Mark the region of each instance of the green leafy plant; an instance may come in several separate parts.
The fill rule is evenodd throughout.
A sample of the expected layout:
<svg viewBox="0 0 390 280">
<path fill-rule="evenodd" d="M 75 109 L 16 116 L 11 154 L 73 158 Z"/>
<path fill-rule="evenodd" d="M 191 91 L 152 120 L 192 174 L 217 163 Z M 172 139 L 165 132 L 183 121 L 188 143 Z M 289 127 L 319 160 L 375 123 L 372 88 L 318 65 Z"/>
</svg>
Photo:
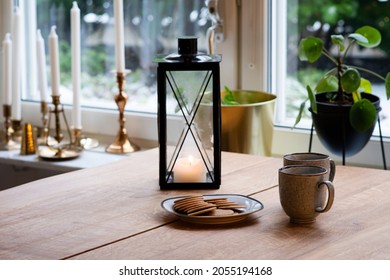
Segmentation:
<svg viewBox="0 0 390 280">
<path fill-rule="evenodd" d="M 319 81 L 314 89 L 307 85 L 308 97 L 301 105 L 294 127 L 298 124 L 300 120 L 307 101 L 309 101 L 313 113 L 317 113 L 315 94 L 319 93 L 328 92 L 328 102 L 336 104 L 351 104 L 350 117 L 351 125 L 358 131 L 365 131 L 374 125 L 376 118 L 376 110 L 374 105 L 367 99 L 362 98 L 361 93 L 371 93 L 371 84 L 369 80 L 360 76 L 363 72 L 374 76 L 384 81 L 385 85 L 387 99 L 390 99 L 390 72 L 384 77 L 373 71 L 365 68 L 346 64 L 346 58 L 353 45 L 357 44 L 366 48 L 376 48 L 381 42 L 381 34 L 377 29 L 370 26 L 363 26 L 345 37 L 342 35 L 331 35 L 331 46 L 334 46 L 336 50 L 336 55 L 332 55 L 332 53 L 324 47 L 324 41 L 320 38 L 310 36 L 302 39 L 299 44 L 298 54 L 301 61 L 315 62 L 322 56 L 328 58 L 334 65 Z"/>
<path fill-rule="evenodd" d="M 231 91 L 229 87 L 225 86 L 224 85 L 224 89 L 226 93 L 222 100 L 222 104 L 229 105 L 239 105 L 239 103 L 234 96 L 232 91 Z"/>
</svg>

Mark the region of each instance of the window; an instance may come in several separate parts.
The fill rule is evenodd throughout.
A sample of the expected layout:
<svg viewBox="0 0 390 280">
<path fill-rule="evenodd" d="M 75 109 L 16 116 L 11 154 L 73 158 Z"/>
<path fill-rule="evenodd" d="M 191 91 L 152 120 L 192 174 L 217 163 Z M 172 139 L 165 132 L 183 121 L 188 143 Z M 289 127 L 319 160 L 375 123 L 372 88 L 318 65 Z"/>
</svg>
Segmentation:
<svg viewBox="0 0 390 280">
<path fill-rule="evenodd" d="M 130 98 L 126 107 L 127 126 L 129 134 L 132 137 L 156 141 L 157 137 L 156 116 L 157 105 L 155 76 L 156 64 L 152 62 L 155 55 L 164 53 L 168 54 L 177 51 L 177 37 L 184 35 L 196 35 L 198 39 L 198 51 L 207 52 L 206 33 L 211 24 L 206 5 L 208 1 L 190 0 L 172 0 L 168 1 L 150 0 L 124 0 L 125 41 L 126 47 L 126 67 L 132 71 L 126 78 L 125 89 Z M 117 133 L 117 110 L 114 99 L 117 89 L 114 74 L 110 72 L 115 68 L 114 57 L 113 0 L 76 1 L 81 11 L 82 47 L 82 123 L 84 132 L 112 135 Z M 5 0 L 0 2 L 1 10 L 0 32 L 2 37 L 11 29 L 9 23 L 11 19 L 13 5 L 18 5 L 24 9 L 26 36 L 26 64 L 28 68 L 24 78 L 26 89 L 23 94 L 23 99 L 31 102 L 23 102 L 23 119 L 41 126 L 39 103 L 40 97 L 36 90 L 35 43 L 36 30 L 40 29 L 46 44 L 46 51 L 48 79 L 50 84 L 49 52 L 47 43 L 50 26 L 56 25 L 60 43 L 61 91 L 61 102 L 66 105 L 72 105 L 70 62 L 70 11 L 73 0 L 62 1 L 52 0 Z M 219 1 L 223 13 L 232 14 L 231 7 L 235 7 L 234 0 Z M 230 34 L 225 41 L 229 44 L 221 43 L 218 47 L 228 54 L 234 52 L 229 45 L 236 40 Z M 234 72 L 228 71 L 229 82 L 234 80 Z M 226 26 L 233 27 L 236 22 L 233 17 Z M 236 61 L 233 54 L 228 62 L 230 65 Z M 70 106 L 65 106 L 66 113 L 70 115 Z"/>
<path fill-rule="evenodd" d="M 222 53 L 221 74 L 221 86 L 270 91 L 278 95 L 275 117 L 277 128 L 285 127 L 292 146 L 288 147 L 289 151 L 307 149 L 307 143 L 303 144 L 299 135 L 306 135 L 311 123 L 309 118 L 300 122 L 300 129 L 290 130 L 297 113 L 296 107 L 306 93 L 305 86 L 308 81 L 315 78 L 314 72 L 309 70 L 310 65 L 298 62 L 297 47 L 300 38 L 309 34 L 321 33 L 324 37 L 333 30 L 342 31 L 352 29 L 365 24 L 374 25 L 381 31 L 383 39 L 379 52 L 366 54 L 354 51 L 354 58 L 367 62 L 379 72 L 388 70 L 390 49 L 386 43 L 390 35 L 390 19 L 386 13 L 390 7 L 390 1 L 382 0 L 359 0 L 353 1 L 319 0 L 222 0 L 218 2 L 220 15 L 223 20 L 223 42 L 216 45 L 216 53 Z M 157 141 L 156 110 L 155 71 L 152 59 L 157 53 L 171 53 L 176 51 L 176 36 L 183 34 L 197 34 L 199 38 L 199 49 L 204 52 L 208 46 L 204 37 L 211 22 L 205 10 L 205 1 L 193 0 L 124 0 L 125 14 L 126 35 L 126 66 L 133 71 L 127 76 L 126 91 L 130 96 L 127 108 L 127 126 L 130 136 Z M 112 0 L 88 0 L 78 2 L 82 15 L 83 48 L 82 52 L 83 90 L 83 131 L 112 135 L 117 132 L 117 114 L 113 97 L 116 90 L 115 79 L 110 71 L 114 68 L 114 48 L 107 39 L 113 32 L 112 13 Z M 29 30 L 40 28 L 46 41 L 50 26 L 54 24 L 58 26 L 58 35 L 62 41 L 63 61 L 61 67 L 64 103 L 71 104 L 70 83 L 69 32 L 69 17 L 72 1 L 42 0 L 0 0 L 0 33 L 3 37 L 13 2 L 25 3 Z M 381 97 L 381 115 L 383 133 L 390 138 L 390 101 L 385 100 L 383 92 L 377 92 Z M 39 108 L 25 102 L 23 112 L 27 119 L 37 125 L 40 124 Z M 283 149 L 285 136 L 276 134 L 274 142 L 274 154 L 279 155 L 285 152 Z M 28 90 L 28 99 L 39 100 L 38 96 Z M 36 27 L 32 22 L 35 10 L 38 19 Z M 31 82 L 34 71 L 27 69 Z M 31 38 L 26 37 L 27 45 L 32 46 Z M 377 87 L 382 88 L 379 81 Z M 296 134 L 299 139 L 294 141 Z"/>
<path fill-rule="evenodd" d="M 307 81 L 301 78 L 311 76 L 308 66 L 298 62 L 297 50 L 299 39 L 311 30 L 323 28 L 328 31 L 328 25 L 332 19 L 334 28 L 341 24 L 345 28 L 356 28 L 364 24 L 376 26 L 382 32 L 381 58 L 359 56 L 356 52 L 356 58 L 371 61 L 370 67 L 376 67 L 375 72 L 383 68 L 389 72 L 387 44 L 390 28 L 389 18 L 387 12 L 390 7 L 390 1 L 380 0 L 339 1 L 333 0 L 320 1 L 302 0 L 247 0 L 238 2 L 239 34 L 239 77 L 238 84 L 240 88 L 263 90 L 274 93 L 278 96 L 275 111 L 275 125 L 273 140 L 273 155 L 281 155 L 295 151 L 308 151 L 311 120 L 307 118 L 300 122 L 298 129 L 291 129 L 296 117 L 297 111 L 296 107 L 306 95 L 305 85 Z M 346 160 L 348 164 L 382 167 L 381 149 L 378 139 L 375 135 L 365 149 L 357 155 Z M 386 137 L 385 146 L 386 158 L 390 158 L 388 138 L 390 134 L 390 103 L 382 93 L 376 93 L 382 97 L 381 104 L 382 110 L 380 114 L 382 131 Z M 315 136 L 313 142 L 313 150 L 320 152 L 328 153 Z M 373 133 L 378 135 L 378 130 Z M 381 87 L 380 82 L 377 86 Z"/>
<path fill-rule="evenodd" d="M 327 61 L 322 61 L 314 67 L 308 63 L 299 61 L 297 51 L 300 39 L 310 35 L 325 38 L 329 43 L 331 34 L 338 33 L 338 34 L 349 33 L 364 25 L 370 25 L 379 29 L 382 35 L 382 43 L 378 48 L 372 51 L 362 50 L 356 47 L 350 54 L 351 64 L 364 65 L 385 77 L 389 70 L 390 58 L 390 49 L 387 43 L 390 37 L 390 19 L 388 13 L 390 2 L 383 0 L 336 1 L 332 0 L 321 0 L 317 1 L 309 0 L 284 0 L 280 1 L 272 1 L 274 13 L 278 20 L 273 27 L 272 34 L 276 36 L 273 51 L 276 57 L 274 61 L 281 71 L 274 71 L 275 77 L 273 88 L 277 88 L 277 92 L 283 92 L 283 98 L 279 98 L 277 120 L 277 124 L 285 126 L 293 126 L 300 104 L 307 96 L 305 88 L 307 84 L 313 84 L 323 72 L 321 69 L 328 69 Z M 373 83 L 373 93 L 381 98 L 381 104 L 382 110 L 380 114 L 383 135 L 390 136 L 390 103 L 386 98 L 383 80 L 369 78 Z M 304 120 L 300 122 L 299 127 L 306 128 L 311 127 L 311 120 L 307 111 Z M 378 129 L 373 133 L 378 135 Z"/>
<path fill-rule="evenodd" d="M 203 1 L 192 0 L 188 1 L 179 1 L 133 0 L 131 1 L 123 1 L 124 11 L 125 65 L 132 72 L 126 76 L 126 93 L 130 96 L 126 110 L 155 113 L 157 109 L 156 94 L 156 64 L 152 62 L 155 54 L 168 54 L 177 51 L 177 37 L 185 35 L 194 35 L 198 37 L 199 51 L 207 52 L 206 32 L 211 23 L 208 17 L 208 11 Z M 117 91 L 114 75 L 112 71 L 115 67 L 115 40 L 113 6 L 113 0 L 89 0 L 77 2 L 81 12 L 82 86 L 81 100 L 83 105 L 98 108 L 116 108 L 113 98 Z M 63 103 L 72 103 L 71 85 L 70 12 L 73 0 L 61 1 L 51 1 L 37 0 L 37 26 L 41 31 L 44 38 L 48 37 L 51 25 L 56 25 L 60 43 L 61 94 Z"/>
</svg>

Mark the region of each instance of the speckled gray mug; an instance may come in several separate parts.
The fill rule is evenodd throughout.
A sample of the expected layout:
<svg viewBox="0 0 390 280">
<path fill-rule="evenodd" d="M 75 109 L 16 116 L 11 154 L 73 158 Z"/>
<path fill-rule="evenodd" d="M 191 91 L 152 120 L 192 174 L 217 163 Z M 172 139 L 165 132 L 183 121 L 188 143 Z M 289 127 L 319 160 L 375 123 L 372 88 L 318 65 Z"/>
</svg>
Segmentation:
<svg viewBox="0 0 390 280">
<path fill-rule="evenodd" d="M 326 174 L 325 179 L 333 182 L 336 170 L 335 163 L 328 155 L 319 153 L 303 152 L 301 153 L 297 153 L 287 154 L 283 156 L 283 162 L 284 166 L 291 165 L 297 165 L 316 166 L 324 167 L 327 171 L 327 176 Z"/>
<path fill-rule="evenodd" d="M 325 168 L 317 166 L 290 165 L 279 169 L 279 194 L 281 206 L 287 215 L 289 216 L 292 223 L 310 223 L 314 222 L 319 214 L 329 211 L 332 206 L 334 199 L 334 187 L 332 182 L 325 179 L 327 172 Z"/>
</svg>

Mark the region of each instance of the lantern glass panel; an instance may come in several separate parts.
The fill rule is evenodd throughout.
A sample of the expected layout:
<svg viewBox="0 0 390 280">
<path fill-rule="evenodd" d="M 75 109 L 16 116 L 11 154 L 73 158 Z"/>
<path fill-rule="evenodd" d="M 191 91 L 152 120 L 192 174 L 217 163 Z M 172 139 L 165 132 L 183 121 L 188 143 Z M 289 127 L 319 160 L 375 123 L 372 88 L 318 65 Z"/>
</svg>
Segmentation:
<svg viewBox="0 0 390 280">
<path fill-rule="evenodd" d="M 213 101 L 210 97 L 213 89 L 213 76 L 212 71 L 208 70 L 202 71 L 166 71 L 166 97 L 175 100 L 175 111 L 181 119 L 181 133 L 175 141 L 175 149 L 167 151 L 167 183 L 181 183 L 186 182 L 197 183 L 214 182 L 213 133 L 214 129 L 213 118 Z M 170 131 L 169 123 L 166 130 Z"/>
</svg>

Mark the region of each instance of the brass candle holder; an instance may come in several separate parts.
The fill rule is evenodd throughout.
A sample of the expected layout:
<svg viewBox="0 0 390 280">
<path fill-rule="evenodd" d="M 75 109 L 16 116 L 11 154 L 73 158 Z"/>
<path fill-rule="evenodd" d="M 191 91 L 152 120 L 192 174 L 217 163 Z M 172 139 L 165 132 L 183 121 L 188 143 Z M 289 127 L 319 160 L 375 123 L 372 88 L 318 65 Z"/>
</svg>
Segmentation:
<svg viewBox="0 0 390 280">
<path fill-rule="evenodd" d="M 71 140 L 72 145 L 79 146 L 77 147 L 82 147 L 81 141 L 82 139 L 82 130 L 79 128 L 72 128 L 72 142 Z"/>
<path fill-rule="evenodd" d="M 99 146 L 99 141 L 96 139 L 84 136 L 82 133 L 82 129 L 80 128 L 72 128 L 72 140 L 71 144 L 74 146 L 87 150 L 95 148 Z"/>
<path fill-rule="evenodd" d="M 117 154 L 122 154 L 134 152 L 140 149 L 137 145 L 131 143 L 128 137 L 127 132 L 125 125 L 126 120 L 124 115 L 124 111 L 128 98 L 127 94 L 123 90 L 125 82 L 125 77 L 127 72 L 122 73 L 118 72 L 116 74 L 118 87 L 119 91 L 117 95 L 116 94 L 114 99 L 117 105 L 119 112 L 119 131 L 118 131 L 114 142 L 106 148 L 106 152 Z"/>
<path fill-rule="evenodd" d="M 39 151 L 38 155 L 43 159 L 50 160 L 64 160 L 76 158 L 80 155 L 81 149 L 72 145 L 71 146 L 72 136 L 69 127 L 62 104 L 60 102 L 60 95 L 52 95 L 52 101 L 53 107 L 49 109 L 49 115 L 47 124 L 48 134 L 53 114 L 54 118 L 54 136 L 55 144 L 49 142 L 50 135 L 48 135 L 46 143 L 47 147 Z M 61 122 L 61 115 L 65 124 L 65 128 L 68 134 L 69 139 L 69 143 L 61 143 L 64 138 L 62 131 Z"/>
<path fill-rule="evenodd" d="M 46 145 L 49 141 L 49 130 L 47 124 L 48 126 L 48 105 L 46 101 L 41 101 L 41 113 L 42 129 L 38 142 L 41 145 Z"/>
<path fill-rule="evenodd" d="M 11 119 L 12 135 L 12 140 L 18 144 L 20 145 L 22 136 L 22 120 L 15 119 Z"/>
<path fill-rule="evenodd" d="M 22 155 L 31 155 L 36 153 L 37 149 L 36 133 L 36 129 L 30 123 L 26 123 L 23 125 L 22 136 L 21 146 L 20 153 Z"/>
<path fill-rule="evenodd" d="M 13 139 L 13 135 L 14 131 L 12 126 L 11 115 L 11 105 L 3 105 L 4 126 L 4 140 L 1 144 L 1 149 L 4 150 L 13 150 L 20 149 L 20 145 L 16 142 Z"/>
</svg>

